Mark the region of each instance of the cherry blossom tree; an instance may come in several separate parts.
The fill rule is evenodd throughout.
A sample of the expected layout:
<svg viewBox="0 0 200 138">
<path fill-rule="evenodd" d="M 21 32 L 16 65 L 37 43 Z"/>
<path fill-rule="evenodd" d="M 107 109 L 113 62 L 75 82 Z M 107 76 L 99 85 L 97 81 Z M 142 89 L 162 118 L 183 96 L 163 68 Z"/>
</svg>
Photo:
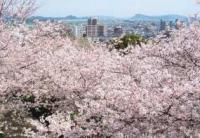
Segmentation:
<svg viewBox="0 0 200 138">
<path fill-rule="evenodd" d="M 15 27 L 6 27 L 6 25 L 2 25 L 0 59 L 1 66 L 0 71 L 0 92 L 2 104 L 2 111 L 6 112 L 5 106 L 8 109 L 18 109 L 24 116 L 28 116 L 25 123 L 31 124 L 30 129 L 25 129 L 27 134 L 33 137 L 177 137 L 194 136 L 198 137 L 199 133 L 199 119 L 200 115 L 199 98 L 199 40 L 199 25 L 192 25 L 188 28 L 182 29 L 172 33 L 171 38 L 164 38 L 157 44 L 144 44 L 141 46 L 136 46 L 129 55 L 121 56 L 116 50 L 110 51 L 106 47 L 94 46 L 87 48 L 74 46 L 73 40 L 69 39 L 64 31 L 66 26 L 61 24 L 46 22 L 48 23 L 38 22 L 33 29 L 22 25 Z M 33 128 L 37 130 L 33 132 Z"/>
<path fill-rule="evenodd" d="M 34 13 L 37 8 L 36 0 L 0 0 L 0 19 L 2 20 L 6 18 L 11 19 L 17 19 L 23 22 L 24 21 L 31 15 Z"/>
<path fill-rule="evenodd" d="M 121 56 L 118 50 L 109 51 L 109 49 L 103 46 L 91 46 L 86 48 L 78 46 L 67 36 L 68 27 L 62 23 L 42 22 L 34 22 L 33 27 L 29 27 L 24 24 L 8 25 L 2 22 L 0 25 L 0 123 L 0 136 L 9 137 L 36 137 L 43 138 L 68 137 L 72 138 L 85 137 L 91 138 L 96 137 L 115 137 L 119 138 L 128 137 L 199 137 L 200 133 L 200 94 L 199 90 L 200 76 L 200 24 L 194 24 L 187 28 L 183 28 L 174 32 L 168 37 L 160 39 L 157 44 L 142 44 L 131 49 L 130 53 Z M 23 5 L 27 8 L 19 8 L 10 14 L 10 9 L 9 5 L 16 5 L 15 1 L 1 1 L 0 14 L 2 18 L 8 13 L 13 17 L 20 17 L 23 21 L 33 10 L 30 5 L 34 4 L 34 1 L 21 1 L 16 4 Z M 23 16 L 13 13 L 24 13 L 21 11 L 26 11 Z"/>
</svg>

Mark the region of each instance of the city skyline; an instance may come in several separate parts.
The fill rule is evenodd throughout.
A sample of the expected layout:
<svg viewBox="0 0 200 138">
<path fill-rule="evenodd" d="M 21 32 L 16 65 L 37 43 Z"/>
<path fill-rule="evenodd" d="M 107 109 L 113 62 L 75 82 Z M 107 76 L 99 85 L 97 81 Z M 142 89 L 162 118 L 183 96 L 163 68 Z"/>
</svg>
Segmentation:
<svg viewBox="0 0 200 138">
<path fill-rule="evenodd" d="M 39 0 L 39 8 L 35 15 L 43 16 L 47 16 L 58 17 L 70 15 L 81 16 L 104 16 L 125 17 L 130 17 L 135 15 L 136 14 L 156 15 L 173 14 L 183 15 L 187 16 L 187 15 L 196 13 L 200 11 L 200 5 L 197 5 L 195 0 L 151 0 L 153 1 L 139 0 L 106 0 L 73 0 L 74 1 L 68 0 Z"/>
</svg>

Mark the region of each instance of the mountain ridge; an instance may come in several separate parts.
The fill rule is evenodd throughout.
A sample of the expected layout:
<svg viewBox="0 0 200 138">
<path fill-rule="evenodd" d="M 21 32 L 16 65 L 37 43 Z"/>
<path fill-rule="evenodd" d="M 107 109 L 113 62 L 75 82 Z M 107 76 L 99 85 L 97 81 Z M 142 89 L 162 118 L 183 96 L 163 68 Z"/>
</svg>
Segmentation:
<svg viewBox="0 0 200 138">
<path fill-rule="evenodd" d="M 174 14 L 169 14 L 163 15 L 153 16 L 142 14 L 135 14 L 134 16 L 127 18 L 122 18 L 110 16 L 91 16 L 94 17 L 98 17 L 101 21 L 101 19 L 106 20 L 122 19 L 123 21 L 123 19 L 126 20 L 124 19 L 132 20 L 149 21 L 154 20 L 152 21 L 162 20 L 160 19 L 165 20 L 172 20 L 179 19 L 185 21 L 189 20 L 188 19 L 186 16 Z M 37 19 L 42 21 L 51 20 L 78 20 L 83 19 L 87 20 L 86 19 L 90 18 L 90 16 L 83 16 L 67 15 L 69 16 L 61 17 L 53 17 L 37 16 L 33 16 L 28 19 L 31 20 Z"/>
<path fill-rule="evenodd" d="M 169 14 L 163 15 L 151 16 L 143 14 L 136 14 L 135 16 L 131 17 L 131 20 L 146 20 L 144 21 L 149 20 L 170 20 L 168 21 L 173 20 L 179 19 L 180 20 L 187 21 L 188 19 L 186 16 L 174 14 Z"/>
</svg>

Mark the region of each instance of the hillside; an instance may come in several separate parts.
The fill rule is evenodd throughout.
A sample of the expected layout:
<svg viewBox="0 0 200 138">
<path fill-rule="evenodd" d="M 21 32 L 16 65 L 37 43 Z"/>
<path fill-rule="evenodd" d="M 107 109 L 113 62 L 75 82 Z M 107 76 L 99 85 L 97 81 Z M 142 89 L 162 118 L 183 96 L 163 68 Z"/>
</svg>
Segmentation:
<svg viewBox="0 0 200 138">
<path fill-rule="evenodd" d="M 171 21 L 175 21 L 177 19 L 184 21 L 188 21 L 188 18 L 184 16 L 176 15 L 169 15 L 155 16 L 150 16 L 141 14 L 137 14 L 130 19 L 134 20 L 149 21 L 158 21 L 162 20 Z"/>
</svg>

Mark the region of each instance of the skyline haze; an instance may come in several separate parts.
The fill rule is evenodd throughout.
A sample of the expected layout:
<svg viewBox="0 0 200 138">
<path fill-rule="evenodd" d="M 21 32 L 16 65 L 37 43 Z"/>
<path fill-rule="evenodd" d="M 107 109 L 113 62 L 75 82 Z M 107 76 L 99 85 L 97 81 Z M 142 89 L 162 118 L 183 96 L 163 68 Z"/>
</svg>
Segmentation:
<svg viewBox="0 0 200 138">
<path fill-rule="evenodd" d="M 170 14 L 187 15 L 196 13 L 200 11 L 200 5 L 196 4 L 195 0 L 154 0 L 150 1 L 144 0 L 108 0 L 74 0 L 56 0 L 58 1 L 52 0 L 39 0 L 40 9 L 37 11 L 35 15 L 44 16 L 58 17 L 70 15 L 81 16 L 100 16 L 105 15 L 103 16 L 126 17 L 130 17 L 135 15 L 135 14 L 158 15 Z"/>
</svg>

